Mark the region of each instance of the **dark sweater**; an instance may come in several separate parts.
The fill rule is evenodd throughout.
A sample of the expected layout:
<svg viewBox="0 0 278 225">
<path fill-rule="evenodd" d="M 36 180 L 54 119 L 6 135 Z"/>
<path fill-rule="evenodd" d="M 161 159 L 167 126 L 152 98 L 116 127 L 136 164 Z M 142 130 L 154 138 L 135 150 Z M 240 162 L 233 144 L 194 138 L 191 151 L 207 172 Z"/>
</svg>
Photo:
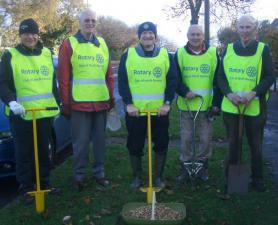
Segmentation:
<svg viewBox="0 0 278 225">
<path fill-rule="evenodd" d="M 252 90 L 256 92 L 258 97 L 260 97 L 266 93 L 269 89 L 273 83 L 275 79 L 273 69 L 272 58 L 270 52 L 269 46 L 265 44 L 262 54 L 262 68 L 261 79 L 258 84 L 258 85 Z M 235 42 L 233 46 L 235 53 L 240 56 L 251 56 L 255 54 L 256 54 L 258 43 L 258 41 L 253 40 L 249 45 L 245 47 L 243 47 L 242 43 L 239 41 Z M 225 74 L 223 64 L 223 60 L 221 60 L 220 66 L 218 72 L 218 83 L 221 90 L 226 97 L 228 93 L 232 93 L 232 91 L 228 83 L 228 81 Z M 224 52 L 223 58 L 224 58 L 227 50 L 227 48 Z"/>
<path fill-rule="evenodd" d="M 217 73 L 219 65 L 219 59 L 218 54 L 216 54 L 217 60 L 217 64 L 214 76 L 213 85 L 213 97 L 212 106 L 214 106 L 220 108 L 221 103 L 223 96 L 219 87 L 218 88 L 217 79 Z M 178 81 L 177 94 L 183 97 L 185 97 L 188 92 L 191 91 L 187 85 L 183 83 L 181 69 L 178 63 L 178 60 L 177 51 L 175 55 L 175 60 L 177 67 Z M 188 54 L 192 55 L 196 55 L 190 50 L 189 46 L 189 43 L 187 43 L 184 47 Z M 200 54 L 201 55 L 206 53 L 208 49 L 204 45 L 203 49 Z"/>
<path fill-rule="evenodd" d="M 124 103 L 127 105 L 128 104 L 133 104 L 131 92 L 129 87 L 127 73 L 126 67 L 126 63 L 128 52 L 128 51 L 122 55 L 119 66 L 118 73 L 118 85 L 119 93 L 122 98 Z M 168 53 L 170 65 L 166 77 L 166 86 L 164 94 L 164 102 L 169 101 L 171 103 L 175 96 L 175 92 L 177 85 L 177 81 L 176 68 L 173 57 L 169 54 Z M 152 57 L 156 56 L 159 52 L 159 48 L 156 48 L 152 51 L 145 51 L 141 50 L 143 49 L 139 44 L 139 49 L 137 45 L 136 50 L 139 55 L 143 57 Z"/>
<path fill-rule="evenodd" d="M 13 76 L 13 71 L 11 65 L 12 54 L 8 51 L 7 50 L 3 55 L 1 59 L 0 68 L 0 97 L 7 106 L 10 101 L 16 101 L 16 93 L 14 81 Z M 41 54 L 43 46 L 39 41 L 35 49 L 30 49 L 21 44 L 17 44 L 16 48 L 20 53 L 26 56 L 37 56 Z M 55 72 L 54 74 L 53 85 L 53 93 L 56 100 L 58 103 L 58 94 L 55 76 Z"/>
</svg>

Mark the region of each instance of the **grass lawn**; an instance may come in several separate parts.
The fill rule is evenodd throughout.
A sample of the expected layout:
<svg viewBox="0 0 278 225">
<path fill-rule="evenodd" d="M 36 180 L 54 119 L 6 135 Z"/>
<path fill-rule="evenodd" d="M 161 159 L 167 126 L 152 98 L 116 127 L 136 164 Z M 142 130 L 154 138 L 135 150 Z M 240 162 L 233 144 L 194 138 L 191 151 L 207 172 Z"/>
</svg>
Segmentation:
<svg viewBox="0 0 278 225">
<path fill-rule="evenodd" d="M 34 205 L 26 207 L 19 198 L 0 211 L 0 225 L 60 225 L 64 216 L 71 215 L 73 225 L 105 225 L 124 224 L 118 218 L 124 204 L 130 202 L 142 202 L 146 201 L 146 194 L 138 191 L 130 191 L 129 186 L 131 175 L 127 151 L 124 144 L 108 145 L 107 152 L 106 168 L 108 177 L 111 179 L 112 185 L 106 189 L 99 187 L 94 181 L 90 179 L 90 171 L 88 167 L 88 178 L 86 188 L 81 192 L 76 192 L 72 187 L 71 157 L 64 164 L 52 171 L 53 181 L 54 185 L 62 188 L 62 195 L 58 196 L 46 195 L 46 212 L 41 215 L 36 214 Z M 167 165 L 165 171 L 165 177 L 169 186 L 166 190 L 158 193 L 157 198 L 158 202 L 181 202 L 185 204 L 187 209 L 187 217 L 183 225 L 278 225 L 278 194 L 270 179 L 270 175 L 266 172 L 266 176 L 268 191 L 264 193 L 258 193 L 251 191 L 245 196 L 232 196 L 228 197 L 223 194 L 224 185 L 223 162 L 226 156 L 226 147 L 223 148 L 223 144 L 215 144 L 214 151 L 210 163 L 210 179 L 207 184 L 195 182 L 195 185 L 190 184 L 182 187 L 177 186 L 175 180 L 179 170 L 179 166 L 178 159 L 179 151 L 178 147 L 173 147 L 169 149 Z M 178 115 L 175 109 L 171 112 L 171 121 L 174 121 L 170 127 L 171 138 L 175 139 L 179 137 Z M 223 139 L 225 135 L 221 119 L 218 119 L 215 124 L 214 140 Z M 126 132 L 123 128 L 121 131 L 115 134 L 109 132 L 108 136 L 126 137 Z M 147 159 L 145 155 L 144 160 L 144 169 L 147 168 Z M 147 180 L 147 170 L 145 169 L 145 180 Z"/>
</svg>

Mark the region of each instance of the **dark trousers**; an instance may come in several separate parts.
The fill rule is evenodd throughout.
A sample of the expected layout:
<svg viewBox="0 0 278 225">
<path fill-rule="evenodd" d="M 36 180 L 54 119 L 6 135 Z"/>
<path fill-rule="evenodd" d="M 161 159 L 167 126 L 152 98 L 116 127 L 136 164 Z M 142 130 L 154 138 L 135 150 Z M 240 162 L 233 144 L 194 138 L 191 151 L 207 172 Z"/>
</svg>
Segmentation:
<svg viewBox="0 0 278 225">
<path fill-rule="evenodd" d="M 264 126 L 266 122 L 266 108 L 264 108 L 258 116 L 244 116 L 244 121 L 245 133 L 247 138 L 251 153 L 251 163 L 252 179 L 253 181 L 260 180 L 264 177 L 262 172 L 263 168 L 262 163 L 262 152 L 263 136 Z M 228 138 L 229 144 L 229 164 L 237 164 L 239 159 L 238 135 L 239 129 L 239 116 L 235 114 L 225 113 L 224 111 L 223 116 L 224 121 L 227 131 Z"/>
<path fill-rule="evenodd" d="M 143 156 L 143 150 L 145 142 L 147 135 L 147 116 L 134 117 L 130 117 L 130 116 L 126 114 L 126 125 L 128 132 L 127 145 L 130 155 L 137 156 Z M 154 144 L 153 148 L 156 153 L 164 156 L 167 152 L 169 140 L 168 127 L 169 129 L 169 115 L 165 116 L 151 116 L 152 137 L 152 141 Z"/>
<path fill-rule="evenodd" d="M 34 148 L 33 141 L 33 134 L 32 121 L 25 120 L 18 116 L 11 116 L 10 120 L 11 130 L 14 140 L 15 149 L 16 169 L 16 178 L 20 185 L 20 190 L 23 194 L 28 191 L 34 190 L 35 178 Z M 50 161 L 48 153 L 49 149 L 49 142 L 51 135 L 51 126 L 52 120 L 48 118 L 43 119 L 37 119 L 37 129 L 39 161 L 40 176 L 41 186 L 44 187 L 49 185 Z"/>
</svg>

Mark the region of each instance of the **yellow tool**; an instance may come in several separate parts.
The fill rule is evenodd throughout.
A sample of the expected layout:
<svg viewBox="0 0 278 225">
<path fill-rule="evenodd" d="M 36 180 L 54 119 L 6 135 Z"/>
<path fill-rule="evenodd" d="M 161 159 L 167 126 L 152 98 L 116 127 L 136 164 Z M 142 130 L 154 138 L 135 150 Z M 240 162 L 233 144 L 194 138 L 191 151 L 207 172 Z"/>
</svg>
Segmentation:
<svg viewBox="0 0 278 225">
<path fill-rule="evenodd" d="M 145 113 L 147 114 L 148 132 L 148 154 L 149 178 L 149 185 L 148 187 L 140 188 L 141 191 L 147 193 L 147 203 L 150 204 L 152 203 L 153 199 L 153 192 L 158 192 L 162 189 L 160 188 L 153 187 L 152 172 L 152 143 L 151 124 L 151 115 L 153 114 L 157 114 L 158 111 L 156 110 L 143 110 L 139 112 L 142 114 Z"/>
<path fill-rule="evenodd" d="M 27 109 L 26 112 L 31 112 L 32 114 L 33 135 L 34 149 L 35 164 L 36 182 L 36 190 L 28 193 L 31 196 L 35 196 L 36 210 L 39 213 L 43 213 L 45 210 L 45 205 L 44 194 L 49 192 L 52 190 L 41 190 L 40 183 L 39 161 L 38 152 L 37 130 L 36 117 L 36 113 L 37 111 L 46 110 L 58 110 L 58 107 L 43 107 L 41 108 L 35 108 Z"/>
</svg>

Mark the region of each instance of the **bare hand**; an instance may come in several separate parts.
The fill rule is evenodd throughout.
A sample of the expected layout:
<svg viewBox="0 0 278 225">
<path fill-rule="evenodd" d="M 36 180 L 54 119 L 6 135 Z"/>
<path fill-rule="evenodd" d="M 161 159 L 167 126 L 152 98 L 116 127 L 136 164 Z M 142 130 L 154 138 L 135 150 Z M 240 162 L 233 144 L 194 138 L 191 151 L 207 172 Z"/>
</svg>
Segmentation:
<svg viewBox="0 0 278 225">
<path fill-rule="evenodd" d="M 138 108 L 137 108 L 132 104 L 128 104 L 127 107 L 127 112 L 129 116 L 139 116 L 139 112 Z"/>
<path fill-rule="evenodd" d="M 227 96 L 230 101 L 235 105 L 238 106 L 240 102 L 241 103 L 242 102 L 242 98 L 238 95 L 234 93 L 229 93 Z"/>
<path fill-rule="evenodd" d="M 252 92 L 245 93 L 243 97 L 242 98 L 242 103 L 247 104 L 251 101 L 256 97 L 256 92 L 254 91 L 250 91 Z"/>
<path fill-rule="evenodd" d="M 186 94 L 186 98 L 189 99 L 191 99 L 197 96 L 196 95 L 194 92 L 190 91 Z"/>
<path fill-rule="evenodd" d="M 159 108 L 158 112 L 158 116 L 164 116 L 168 114 L 170 110 L 170 106 L 171 105 L 165 104 Z"/>
</svg>

